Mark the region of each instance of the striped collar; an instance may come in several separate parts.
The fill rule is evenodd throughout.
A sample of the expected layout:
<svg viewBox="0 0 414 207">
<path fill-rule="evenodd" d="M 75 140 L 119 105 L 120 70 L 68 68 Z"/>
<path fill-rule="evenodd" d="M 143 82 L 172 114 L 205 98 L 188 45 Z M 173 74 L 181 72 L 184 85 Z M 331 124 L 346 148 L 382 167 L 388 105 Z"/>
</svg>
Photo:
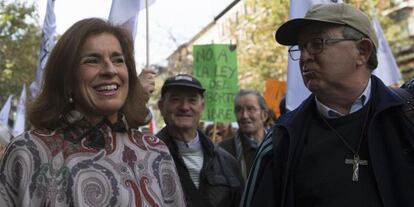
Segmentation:
<svg viewBox="0 0 414 207">
<path fill-rule="evenodd" d="M 196 134 L 196 135 L 191 141 L 187 142 L 176 139 L 174 139 L 174 140 L 179 148 L 188 148 L 190 149 L 201 148 L 201 145 L 199 135 L 197 131 Z"/>
<path fill-rule="evenodd" d="M 369 101 L 371 93 L 371 79 L 369 79 L 368 83 L 365 89 L 361 95 L 355 100 L 350 109 L 349 114 L 351 114 L 359 110 Z M 336 118 L 341 117 L 347 115 L 330 108 L 319 101 L 315 95 L 315 97 L 316 105 L 318 110 L 324 117 L 329 118 Z"/>
</svg>

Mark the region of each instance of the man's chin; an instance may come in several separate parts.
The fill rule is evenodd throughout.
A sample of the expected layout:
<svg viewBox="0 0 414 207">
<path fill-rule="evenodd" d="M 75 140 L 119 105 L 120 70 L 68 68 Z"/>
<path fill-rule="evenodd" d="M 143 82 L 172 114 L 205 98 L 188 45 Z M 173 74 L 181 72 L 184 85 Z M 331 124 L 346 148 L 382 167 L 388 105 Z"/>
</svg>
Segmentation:
<svg viewBox="0 0 414 207">
<path fill-rule="evenodd" d="M 319 87 L 319 85 L 317 81 L 313 79 L 311 79 L 307 80 L 306 82 L 304 82 L 307 89 L 312 92 L 317 91 Z"/>
<path fill-rule="evenodd" d="M 250 134 L 255 131 L 254 130 L 252 127 L 250 127 L 243 126 L 239 128 L 242 129 L 240 131 L 244 134 Z"/>
<path fill-rule="evenodd" d="M 179 123 L 174 127 L 181 130 L 190 130 L 196 128 L 194 129 L 198 128 L 193 126 L 194 125 L 186 124 Z"/>
</svg>

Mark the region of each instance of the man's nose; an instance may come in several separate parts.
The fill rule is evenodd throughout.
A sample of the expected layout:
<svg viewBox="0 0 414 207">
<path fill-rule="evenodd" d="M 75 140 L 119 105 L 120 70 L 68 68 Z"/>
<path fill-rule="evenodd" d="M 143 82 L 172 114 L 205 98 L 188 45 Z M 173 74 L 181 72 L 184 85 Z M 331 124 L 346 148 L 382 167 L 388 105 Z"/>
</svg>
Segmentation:
<svg viewBox="0 0 414 207">
<path fill-rule="evenodd" d="M 309 59 L 310 58 L 314 56 L 304 47 L 302 49 L 301 47 L 300 54 L 300 61 L 304 61 Z"/>
<path fill-rule="evenodd" d="M 240 117 L 243 118 L 249 117 L 248 116 L 248 110 L 247 109 L 243 109 L 238 112 Z"/>
<path fill-rule="evenodd" d="M 188 109 L 190 105 L 188 100 L 184 99 L 182 99 L 179 106 L 180 106 L 181 109 Z"/>
</svg>

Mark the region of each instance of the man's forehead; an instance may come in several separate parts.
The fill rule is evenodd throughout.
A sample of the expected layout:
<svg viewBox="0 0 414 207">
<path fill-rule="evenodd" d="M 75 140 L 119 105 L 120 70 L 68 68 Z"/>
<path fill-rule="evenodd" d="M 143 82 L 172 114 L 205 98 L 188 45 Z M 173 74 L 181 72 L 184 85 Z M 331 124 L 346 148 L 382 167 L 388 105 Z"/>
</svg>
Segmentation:
<svg viewBox="0 0 414 207">
<path fill-rule="evenodd" d="M 258 105 L 259 103 L 258 97 L 254 94 L 246 94 L 241 96 L 237 99 L 236 104 L 237 105 Z M 248 101 L 246 103 L 246 100 L 250 100 Z"/>
</svg>

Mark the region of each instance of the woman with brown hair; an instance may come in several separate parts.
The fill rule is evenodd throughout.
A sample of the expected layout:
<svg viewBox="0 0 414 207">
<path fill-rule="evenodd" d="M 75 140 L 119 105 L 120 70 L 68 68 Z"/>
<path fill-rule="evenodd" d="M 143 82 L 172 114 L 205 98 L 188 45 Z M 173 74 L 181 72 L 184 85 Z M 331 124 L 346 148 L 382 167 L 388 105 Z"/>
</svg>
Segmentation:
<svg viewBox="0 0 414 207">
<path fill-rule="evenodd" d="M 181 187 L 175 166 L 167 147 L 156 137 L 143 134 L 137 130 L 138 126 L 145 124 L 150 116 L 146 104 L 148 97 L 136 75 L 132 38 L 127 32 L 100 19 L 91 18 L 77 22 L 63 34 L 52 51 L 45 69 L 43 88 L 39 95 L 29 107 L 28 115 L 34 129 L 24 133 L 11 141 L 6 150 L 4 159 L 0 167 L 0 206 L 185 206 Z"/>
</svg>

